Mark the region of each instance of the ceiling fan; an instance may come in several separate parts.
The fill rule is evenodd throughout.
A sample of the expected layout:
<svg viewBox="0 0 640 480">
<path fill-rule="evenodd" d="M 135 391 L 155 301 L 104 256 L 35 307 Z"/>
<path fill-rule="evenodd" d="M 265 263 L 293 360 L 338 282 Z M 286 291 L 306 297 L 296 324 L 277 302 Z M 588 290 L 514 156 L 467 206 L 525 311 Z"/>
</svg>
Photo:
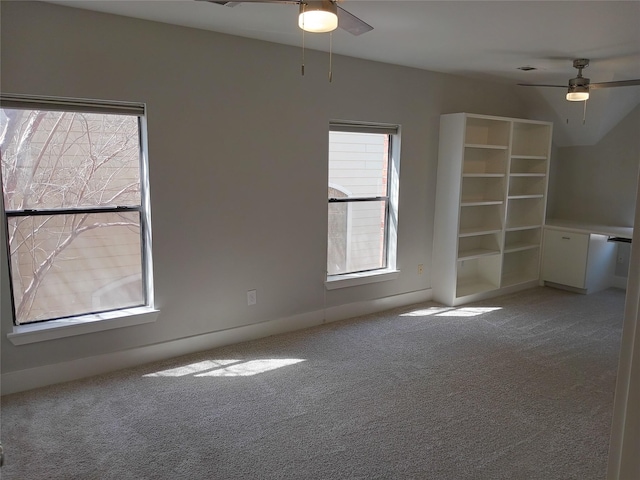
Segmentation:
<svg viewBox="0 0 640 480">
<path fill-rule="evenodd" d="M 352 34 L 357 36 L 372 30 L 373 27 L 344 9 L 338 5 L 338 0 L 249 0 L 229 1 L 203 0 L 208 2 L 230 7 L 233 7 L 241 3 L 268 3 L 291 4 L 299 5 L 300 12 L 298 22 L 299 27 L 304 31 L 315 33 L 324 33 L 333 31 L 338 27 Z"/>
<path fill-rule="evenodd" d="M 629 86 L 636 86 L 640 85 L 640 79 L 618 81 L 594 83 L 591 83 L 589 78 L 582 77 L 582 70 L 589 65 L 589 59 L 573 59 L 573 67 L 577 69 L 578 73 L 576 77 L 569 80 L 566 98 L 569 101 L 585 101 L 589 99 L 590 90 L 605 88 Z M 521 83 L 517 85 L 523 86 L 552 87 L 567 88 L 567 85 L 533 84 L 525 84 Z"/>
<path fill-rule="evenodd" d="M 331 32 L 339 27 L 356 36 L 371 31 L 373 27 L 341 7 L 337 3 L 344 0 L 248 0 L 230 1 L 208 0 L 198 0 L 225 6 L 233 7 L 241 3 L 264 3 L 295 4 L 299 6 L 298 25 L 303 33 L 301 74 L 305 75 L 304 54 L 304 32 L 319 33 Z M 330 42 L 329 53 L 329 70 L 328 77 L 330 83 L 332 79 L 332 48 Z"/>
</svg>

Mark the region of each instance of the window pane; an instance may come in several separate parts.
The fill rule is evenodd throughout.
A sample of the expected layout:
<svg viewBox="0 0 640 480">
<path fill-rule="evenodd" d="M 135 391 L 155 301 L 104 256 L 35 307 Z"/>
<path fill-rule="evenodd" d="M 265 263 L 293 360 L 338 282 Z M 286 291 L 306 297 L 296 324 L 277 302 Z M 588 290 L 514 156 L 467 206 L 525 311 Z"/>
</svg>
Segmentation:
<svg viewBox="0 0 640 480">
<path fill-rule="evenodd" d="M 329 186 L 344 192 L 347 197 L 375 197 L 387 195 L 387 186 L 389 135 L 385 134 L 376 134 L 345 132 L 330 132 L 329 143 Z"/>
<path fill-rule="evenodd" d="M 143 284 L 139 212 L 117 212 L 68 215 L 8 217 L 13 292 L 16 312 L 16 323 L 21 324 L 36 321 L 141 305 L 145 302 Z"/>
<path fill-rule="evenodd" d="M 122 115 L 14 109 L 1 109 L 0 114 L 0 132 L 6 132 L 6 139 L 3 146 L 2 157 L 3 190 L 6 210 L 47 209 L 106 206 L 131 206 L 140 205 L 140 146 L 138 117 Z"/>
<path fill-rule="evenodd" d="M 377 200 L 379 201 L 329 203 L 328 263 L 327 267 L 329 275 L 348 273 L 382 268 L 386 268 L 386 239 L 385 234 L 386 200 Z"/>
</svg>

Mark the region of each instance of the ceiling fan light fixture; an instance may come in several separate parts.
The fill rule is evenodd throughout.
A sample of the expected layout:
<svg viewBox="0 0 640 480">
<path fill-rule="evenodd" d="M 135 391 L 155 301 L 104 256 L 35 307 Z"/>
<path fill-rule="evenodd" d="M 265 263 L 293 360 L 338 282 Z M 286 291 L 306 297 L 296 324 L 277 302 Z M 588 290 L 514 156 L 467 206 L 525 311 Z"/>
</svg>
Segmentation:
<svg viewBox="0 0 640 480">
<path fill-rule="evenodd" d="M 589 92 L 588 91 L 582 92 L 584 91 L 569 91 L 566 96 L 567 101 L 584 101 L 588 100 L 589 96 Z"/>
<path fill-rule="evenodd" d="M 325 33 L 330 32 L 336 29 L 338 25 L 337 8 L 335 4 L 330 0 L 322 0 L 320 1 L 308 1 L 300 3 L 300 12 L 298 22 L 299 27 L 306 32 L 317 33 Z"/>
<path fill-rule="evenodd" d="M 569 101 L 586 101 L 589 97 L 589 91 L 590 79 L 582 76 L 580 71 L 577 77 L 569 80 L 568 92 L 565 98 Z M 574 64 L 575 67 L 575 61 Z"/>
</svg>

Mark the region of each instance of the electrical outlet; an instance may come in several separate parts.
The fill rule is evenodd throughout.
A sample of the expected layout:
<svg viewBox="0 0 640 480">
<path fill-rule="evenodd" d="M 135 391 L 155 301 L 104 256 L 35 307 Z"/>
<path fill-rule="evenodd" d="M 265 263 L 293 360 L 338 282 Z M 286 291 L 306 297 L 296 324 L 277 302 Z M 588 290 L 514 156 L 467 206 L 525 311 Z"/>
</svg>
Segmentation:
<svg viewBox="0 0 640 480">
<path fill-rule="evenodd" d="M 252 306 L 250 305 L 255 305 L 257 302 L 257 291 L 255 290 L 251 290 L 247 292 L 247 305 Z"/>
<path fill-rule="evenodd" d="M 424 268 L 423 264 L 418 264 L 418 274 L 421 275 L 424 273 Z"/>
</svg>

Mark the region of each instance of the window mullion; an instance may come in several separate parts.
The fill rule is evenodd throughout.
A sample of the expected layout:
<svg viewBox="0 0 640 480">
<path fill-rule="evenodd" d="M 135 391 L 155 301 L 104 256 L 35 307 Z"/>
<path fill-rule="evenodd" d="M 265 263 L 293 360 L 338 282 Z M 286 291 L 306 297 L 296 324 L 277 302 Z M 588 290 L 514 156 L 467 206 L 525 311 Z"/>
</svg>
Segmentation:
<svg viewBox="0 0 640 480">
<path fill-rule="evenodd" d="M 338 203 L 359 202 L 365 202 L 384 201 L 388 201 L 390 197 L 386 196 L 379 196 L 375 197 L 356 197 L 334 198 L 329 198 L 329 203 Z"/>
<path fill-rule="evenodd" d="M 120 207 L 100 207 L 82 208 L 60 209 L 36 209 L 14 210 L 7 211 L 5 212 L 8 217 L 55 215 L 69 215 L 91 213 L 109 213 L 133 211 L 141 211 L 141 206 L 124 206 Z"/>
</svg>

